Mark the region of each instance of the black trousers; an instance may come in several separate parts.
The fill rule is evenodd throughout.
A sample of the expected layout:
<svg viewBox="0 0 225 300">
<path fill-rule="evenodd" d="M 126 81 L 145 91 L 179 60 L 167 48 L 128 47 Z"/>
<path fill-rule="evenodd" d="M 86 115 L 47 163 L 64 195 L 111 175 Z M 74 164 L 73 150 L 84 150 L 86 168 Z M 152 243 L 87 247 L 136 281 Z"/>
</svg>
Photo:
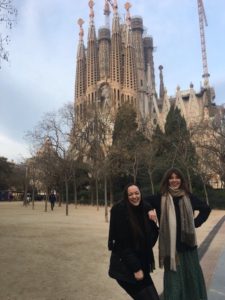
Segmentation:
<svg viewBox="0 0 225 300">
<path fill-rule="evenodd" d="M 150 286 L 154 286 L 152 279 L 149 274 L 145 274 L 144 277 L 144 279 L 139 281 L 136 281 L 136 283 L 130 283 L 125 281 L 117 280 L 118 284 L 119 284 L 134 300 L 136 295 L 147 287 Z"/>
</svg>

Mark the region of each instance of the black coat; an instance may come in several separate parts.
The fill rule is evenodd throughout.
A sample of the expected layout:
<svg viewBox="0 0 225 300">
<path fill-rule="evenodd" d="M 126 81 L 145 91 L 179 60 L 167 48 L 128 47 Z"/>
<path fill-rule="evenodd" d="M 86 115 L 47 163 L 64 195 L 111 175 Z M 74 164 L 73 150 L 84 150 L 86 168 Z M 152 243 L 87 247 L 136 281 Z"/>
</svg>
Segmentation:
<svg viewBox="0 0 225 300">
<path fill-rule="evenodd" d="M 192 194 L 189 194 L 189 196 L 191 204 L 193 211 L 198 211 L 197 215 L 194 219 L 194 223 L 196 228 L 201 226 L 207 219 L 211 211 L 211 210 L 207 203 L 202 201 L 197 197 Z M 177 230 L 176 245 L 177 251 L 181 252 L 192 249 L 190 248 L 192 247 L 185 245 L 185 244 L 181 242 L 181 219 L 179 207 L 179 201 L 180 201 L 182 197 L 173 197 L 173 200 L 175 209 L 177 225 Z M 159 221 L 160 223 L 161 209 L 161 195 L 159 194 L 157 195 L 150 196 L 145 198 L 145 200 L 152 208 L 156 209 L 157 215 Z"/>
<path fill-rule="evenodd" d="M 121 201 L 113 206 L 111 210 L 108 245 L 108 249 L 112 251 L 110 259 L 109 276 L 116 279 L 131 282 L 137 281 L 134 277 L 134 273 L 140 270 L 140 269 L 147 273 L 154 269 L 154 258 L 152 249 L 158 237 L 158 228 L 154 222 L 149 220 L 147 214 L 150 208 L 146 203 L 142 202 L 141 206 L 142 208 L 141 214 L 139 220 L 143 213 L 143 220 L 146 218 L 143 242 L 142 244 L 134 240 L 133 230 L 130 222 L 127 204 L 125 201 Z M 134 213 L 137 208 L 134 207 Z"/>
<path fill-rule="evenodd" d="M 56 198 L 55 194 L 50 194 L 49 197 L 49 201 L 54 204 L 56 200 Z"/>
</svg>

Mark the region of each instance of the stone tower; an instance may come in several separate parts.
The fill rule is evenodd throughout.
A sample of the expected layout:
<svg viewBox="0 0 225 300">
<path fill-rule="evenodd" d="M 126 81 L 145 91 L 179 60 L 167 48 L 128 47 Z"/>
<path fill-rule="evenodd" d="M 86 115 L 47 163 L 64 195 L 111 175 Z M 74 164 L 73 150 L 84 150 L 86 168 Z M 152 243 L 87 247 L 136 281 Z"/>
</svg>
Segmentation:
<svg viewBox="0 0 225 300">
<path fill-rule="evenodd" d="M 156 95 L 155 88 L 155 81 L 153 55 L 153 41 L 151 37 L 143 35 L 143 20 L 140 16 L 131 17 L 130 12 L 131 4 L 127 2 L 125 5 L 126 15 L 125 21 L 122 23 L 118 11 L 117 1 L 113 0 L 113 9 L 112 24 L 110 25 L 109 21 L 110 7 L 108 1 L 105 1 L 105 5 L 104 12 L 106 16 L 106 24 L 98 29 L 98 36 L 97 38 L 94 19 L 94 0 L 89 0 L 89 20 L 87 44 L 86 49 L 83 40 L 84 33 L 83 30 L 83 19 L 78 19 L 78 25 L 80 26 L 79 41 L 77 52 L 75 88 L 75 107 L 76 119 L 79 121 L 85 121 L 88 109 L 92 110 L 97 107 L 103 111 L 107 111 L 114 117 L 117 110 L 123 103 L 127 102 L 135 108 L 139 117 L 145 118 L 149 119 L 153 110 L 152 95 Z"/>
</svg>

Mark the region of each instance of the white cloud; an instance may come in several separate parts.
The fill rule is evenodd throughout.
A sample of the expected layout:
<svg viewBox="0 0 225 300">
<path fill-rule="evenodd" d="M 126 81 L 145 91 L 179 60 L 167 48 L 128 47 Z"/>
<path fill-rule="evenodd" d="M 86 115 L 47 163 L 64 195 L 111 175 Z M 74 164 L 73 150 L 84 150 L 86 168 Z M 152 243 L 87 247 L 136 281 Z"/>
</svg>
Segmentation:
<svg viewBox="0 0 225 300">
<path fill-rule="evenodd" d="M 16 162 L 22 161 L 25 158 L 29 157 L 29 152 L 28 154 L 27 146 L 23 143 L 21 143 L 1 133 L 0 134 L 0 146 L 1 144 L 0 151 L 0 156 L 6 157 L 10 160 L 14 160 Z"/>
</svg>

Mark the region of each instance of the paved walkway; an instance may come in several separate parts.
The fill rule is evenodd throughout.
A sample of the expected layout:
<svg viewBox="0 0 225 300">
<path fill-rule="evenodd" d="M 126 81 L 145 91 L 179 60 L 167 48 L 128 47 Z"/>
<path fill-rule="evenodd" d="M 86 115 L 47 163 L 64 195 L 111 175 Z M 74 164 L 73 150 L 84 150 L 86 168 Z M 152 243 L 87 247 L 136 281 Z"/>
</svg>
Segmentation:
<svg viewBox="0 0 225 300">
<path fill-rule="evenodd" d="M 224 248 L 222 253 L 217 263 L 217 264 L 214 275 L 211 282 L 210 286 L 208 290 L 208 296 L 209 300 L 224 300 L 225 298 L 225 255 L 225 248 Z"/>
<path fill-rule="evenodd" d="M 65 216 L 65 206 L 57 207 L 52 211 L 44 212 L 44 202 L 35 202 L 35 210 L 30 207 L 23 207 L 21 202 L 4 203 L 0 203 L 0 280 L 1 284 L 0 293 L 0 300 L 76 300 L 116 300 L 130 300 L 129 296 L 119 286 L 116 282 L 107 276 L 109 258 L 110 254 L 106 246 L 109 224 L 104 221 L 104 207 L 97 212 L 95 207 L 81 206 L 77 209 L 70 205 L 69 210 L 69 216 Z M 224 282 L 225 258 L 225 210 L 213 210 L 208 219 L 201 227 L 197 228 L 200 261 L 203 269 L 209 296 L 208 300 L 225 300 Z M 158 291 L 161 295 L 163 288 L 163 269 L 159 269 L 158 265 L 152 276 Z M 154 248 L 156 263 L 158 262 L 158 249 L 156 244 Z"/>
<path fill-rule="evenodd" d="M 199 250 L 199 255 L 205 278 L 207 288 L 208 292 L 208 296 L 209 300 L 220 300 L 225 299 L 225 277 L 224 273 L 225 267 L 225 214 L 213 222 L 211 223 L 214 225 L 200 245 Z"/>
<path fill-rule="evenodd" d="M 225 300 L 225 277 L 224 273 L 225 269 L 225 214 L 217 222 L 202 243 L 199 248 L 199 254 L 200 258 L 202 258 L 201 262 L 203 269 L 205 277 L 207 287 L 208 291 L 208 300 Z"/>
</svg>

